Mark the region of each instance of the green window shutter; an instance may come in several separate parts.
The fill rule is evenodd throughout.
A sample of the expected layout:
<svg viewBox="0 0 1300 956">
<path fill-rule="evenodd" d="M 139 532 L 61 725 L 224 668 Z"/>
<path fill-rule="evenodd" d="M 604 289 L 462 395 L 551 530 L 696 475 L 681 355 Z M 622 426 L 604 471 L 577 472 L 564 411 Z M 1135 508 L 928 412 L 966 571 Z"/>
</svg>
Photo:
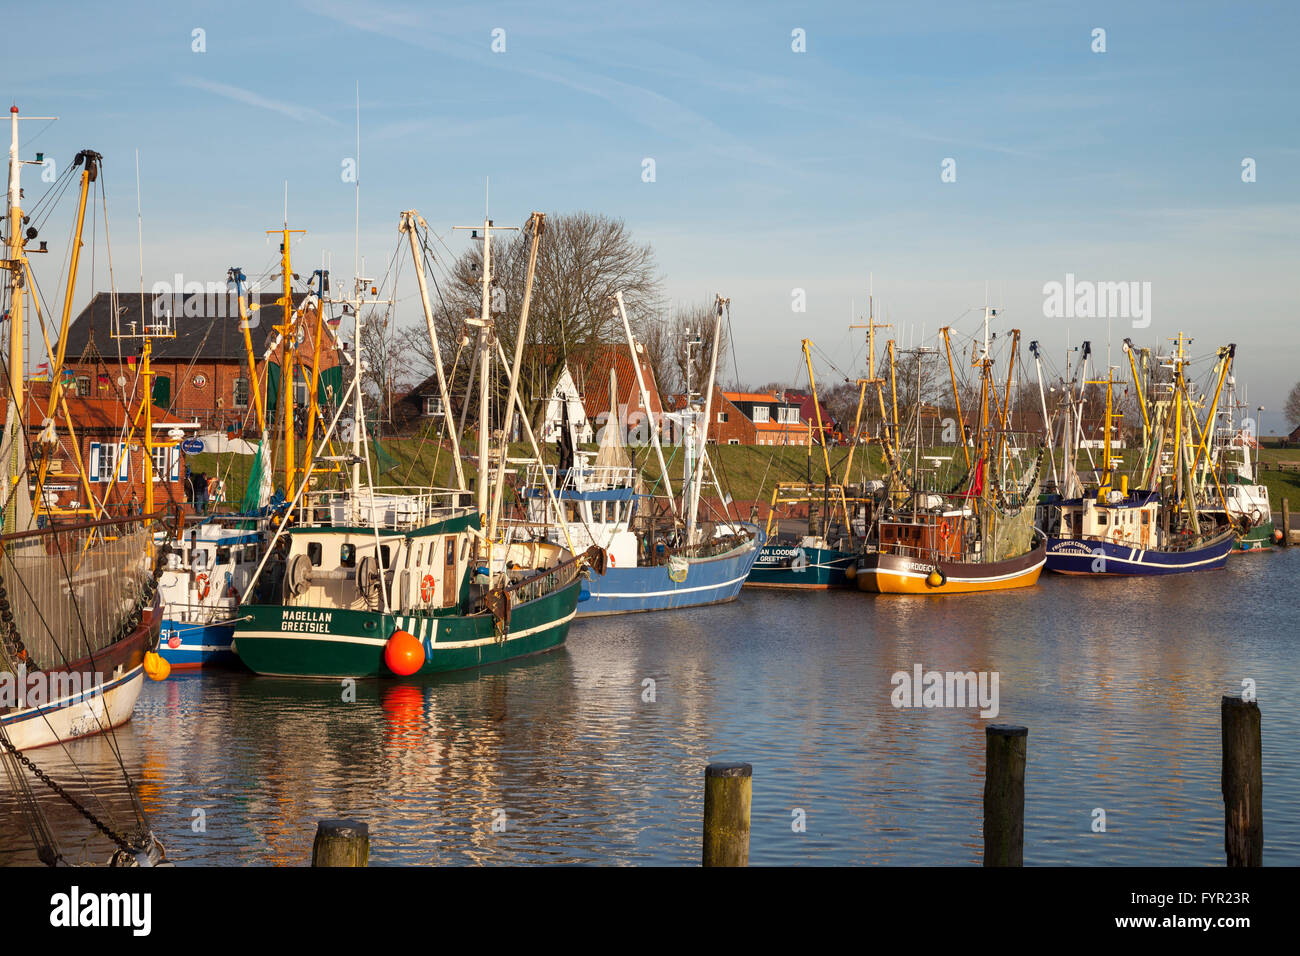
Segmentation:
<svg viewBox="0 0 1300 956">
<path fill-rule="evenodd" d="M 164 409 L 169 409 L 171 401 L 171 381 L 169 376 L 159 375 L 154 378 L 152 393 L 152 401 L 154 405 Z"/>
</svg>

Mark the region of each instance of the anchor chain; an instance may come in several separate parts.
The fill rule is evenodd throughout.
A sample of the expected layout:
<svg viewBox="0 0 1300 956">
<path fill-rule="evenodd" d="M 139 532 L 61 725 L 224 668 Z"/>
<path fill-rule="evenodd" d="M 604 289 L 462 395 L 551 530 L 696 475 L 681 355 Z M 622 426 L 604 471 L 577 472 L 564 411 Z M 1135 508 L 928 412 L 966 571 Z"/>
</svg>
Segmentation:
<svg viewBox="0 0 1300 956">
<path fill-rule="evenodd" d="M 104 835 L 114 842 L 120 849 L 133 854 L 140 848 L 131 844 L 105 824 L 35 764 L 10 741 L 6 735 L 0 738 L 0 744 L 42 782 L 79 812 Z"/>
</svg>

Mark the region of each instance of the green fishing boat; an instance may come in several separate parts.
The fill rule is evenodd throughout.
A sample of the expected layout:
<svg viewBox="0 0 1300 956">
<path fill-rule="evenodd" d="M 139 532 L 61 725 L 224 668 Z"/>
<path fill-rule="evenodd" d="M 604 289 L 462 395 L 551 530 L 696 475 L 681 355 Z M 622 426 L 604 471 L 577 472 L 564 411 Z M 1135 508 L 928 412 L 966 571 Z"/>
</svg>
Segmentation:
<svg viewBox="0 0 1300 956">
<path fill-rule="evenodd" d="M 478 513 L 456 508 L 438 521 L 379 527 L 317 525 L 291 532 L 278 582 L 274 570 L 264 583 L 267 601 L 241 605 L 235 630 L 235 653 L 257 674 L 300 677 L 359 678 L 434 673 L 476 667 L 551 650 L 563 644 L 576 610 L 583 572 L 603 558 L 598 549 L 575 557 L 547 542 L 516 543 L 502 556 L 505 570 L 490 577 L 473 560 L 473 538 L 480 534 Z"/>
</svg>

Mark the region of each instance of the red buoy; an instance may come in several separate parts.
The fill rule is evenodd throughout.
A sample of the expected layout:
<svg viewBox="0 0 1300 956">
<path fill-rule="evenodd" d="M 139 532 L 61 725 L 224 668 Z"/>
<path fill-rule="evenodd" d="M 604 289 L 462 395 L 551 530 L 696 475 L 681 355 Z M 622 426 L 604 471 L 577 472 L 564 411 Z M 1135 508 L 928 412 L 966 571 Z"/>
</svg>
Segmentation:
<svg viewBox="0 0 1300 956">
<path fill-rule="evenodd" d="M 386 643 L 384 657 L 386 665 L 391 672 L 399 676 L 408 676 L 418 671 L 425 663 L 425 654 L 423 646 L 419 640 L 408 631 L 395 630 Z"/>
</svg>

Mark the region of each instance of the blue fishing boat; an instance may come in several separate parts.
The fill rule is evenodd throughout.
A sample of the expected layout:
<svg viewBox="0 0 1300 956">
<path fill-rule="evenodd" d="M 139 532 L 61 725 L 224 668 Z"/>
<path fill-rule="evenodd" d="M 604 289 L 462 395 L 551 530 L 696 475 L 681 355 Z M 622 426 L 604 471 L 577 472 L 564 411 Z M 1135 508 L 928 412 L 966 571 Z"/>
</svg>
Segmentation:
<svg viewBox="0 0 1300 956">
<path fill-rule="evenodd" d="M 1048 537 L 1046 569 L 1074 575 L 1162 575 L 1224 568 L 1238 533 L 1230 521 L 1219 521 L 1198 494 L 1210 478 L 1217 487 L 1216 463 L 1203 455 L 1205 429 L 1197 422 L 1185 375 L 1184 337 L 1180 335 L 1166 365 L 1172 374 L 1156 382 L 1150 374 L 1150 353 L 1124 340 L 1143 423 L 1144 443 L 1136 474 L 1146 488 L 1130 490 L 1128 474 L 1118 474 L 1119 459 L 1112 452 L 1118 443 L 1112 393 L 1113 375 L 1092 384 L 1106 385 L 1104 425 L 1098 483 L 1094 491 L 1073 497 L 1044 496 L 1039 502 L 1039 520 Z M 1079 489 L 1069 440 L 1066 444 L 1066 488 Z M 1219 350 L 1219 384 L 1227 373 L 1233 350 L 1231 346 Z M 1071 385 L 1071 401 L 1065 405 L 1070 416 L 1076 414 Z M 1067 416 L 1065 435 L 1073 434 L 1074 427 Z"/>
<path fill-rule="evenodd" d="M 234 515 L 211 518 L 189 527 L 173 542 L 158 584 L 163 606 L 159 653 L 175 669 L 193 669 L 214 664 L 233 664 L 237 661 L 233 640 L 240 595 L 246 590 L 262 557 L 265 540 L 265 518 Z"/>
<path fill-rule="evenodd" d="M 573 428 L 565 415 L 560 431 L 559 466 L 531 466 L 520 492 L 527 518 L 508 529 L 512 536 L 545 537 L 576 554 L 594 546 L 606 552 L 605 574 L 587 577 L 576 608 L 578 617 L 683 608 L 727 602 L 736 599 L 755 563 L 767 535 L 756 525 L 731 519 L 699 520 L 701 488 L 710 465 L 706 441 L 722 316 L 729 300 L 715 299 L 713 353 L 708 387 L 703 394 L 703 407 L 689 407 L 677 415 L 685 435 L 685 464 L 680 505 L 674 498 L 656 428 L 649 434 L 667 489 L 666 499 L 659 499 L 643 490 L 639 471 L 628 456 L 616 417 L 602 427 L 598 453 L 576 451 Z M 641 368 L 641 348 L 634 340 L 620 293 L 615 296 L 622 316 L 642 409 L 653 409 Z M 610 369 L 610 409 L 618 408 L 617 372 Z"/>
<path fill-rule="evenodd" d="M 1044 506 L 1059 516 L 1055 534 L 1048 534 L 1046 569 L 1065 574 L 1092 575 L 1157 575 L 1224 568 L 1235 541 L 1235 533 L 1231 529 L 1204 534 L 1189 532 L 1165 533 L 1159 524 L 1161 497 L 1157 491 L 1135 491 L 1128 494 L 1114 493 L 1097 497 L 1090 496 L 1044 502 Z"/>
<path fill-rule="evenodd" d="M 755 564 L 766 536 L 761 528 L 745 523 L 701 523 L 697 542 L 688 545 L 685 531 L 670 519 L 641 513 L 651 496 L 637 493 L 638 472 L 630 465 L 600 465 L 593 463 L 591 453 L 577 452 L 573 465 L 560 471 L 548 465 L 544 479 L 534 464 L 522 493 L 530 521 L 513 527 L 515 534 L 541 528 L 549 539 L 580 551 L 594 545 L 604 549 L 608 557 L 605 574 L 584 580 L 577 608 L 578 617 L 671 609 L 728 602 L 736 598 Z M 565 521 L 548 520 L 546 478 L 550 480 Z"/>
</svg>

